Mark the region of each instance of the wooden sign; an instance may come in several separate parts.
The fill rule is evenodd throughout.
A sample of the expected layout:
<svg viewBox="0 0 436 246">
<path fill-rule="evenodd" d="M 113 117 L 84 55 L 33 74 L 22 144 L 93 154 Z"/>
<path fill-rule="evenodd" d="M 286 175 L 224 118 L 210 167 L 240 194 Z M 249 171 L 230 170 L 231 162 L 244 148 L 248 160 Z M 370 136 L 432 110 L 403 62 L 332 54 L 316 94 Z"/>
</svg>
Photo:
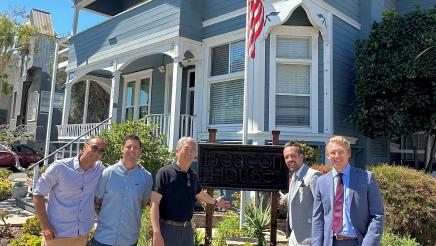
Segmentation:
<svg viewBox="0 0 436 246">
<path fill-rule="evenodd" d="M 208 188 L 236 189 L 241 190 L 254 190 L 271 191 L 286 190 L 288 187 L 288 169 L 285 163 L 283 155 L 283 146 L 259 145 L 209 144 L 201 143 L 198 149 L 199 179 L 202 186 Z"/>
</svg>

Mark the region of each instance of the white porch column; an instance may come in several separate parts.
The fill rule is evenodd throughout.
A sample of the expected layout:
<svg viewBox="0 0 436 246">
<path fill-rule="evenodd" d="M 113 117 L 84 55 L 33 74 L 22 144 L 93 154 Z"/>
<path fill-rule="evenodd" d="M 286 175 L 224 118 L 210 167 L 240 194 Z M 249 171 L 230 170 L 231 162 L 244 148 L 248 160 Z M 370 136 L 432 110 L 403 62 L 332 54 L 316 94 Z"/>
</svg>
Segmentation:
<svg viewBox="0 0 436 246">
<path fill-rule="evenodd" d="M 118 99 L 119 85 L 119 84 L 121 76 L 121 71 L 118 71 L 118 70 L 114 72 L 113 73 L 112 81 L 111 86 L 111 90 L 110 101 L 109 108 L 110 106 L 109 113 L 109 117 L 113 118 L 110 121 L 115 123 L 117 120 Z"/>
<path fill-rule="evenodd" d="M 60 124 L 64 125 L 68 124 L 69 113 L 70 109 L 71 101 L 71 94 L 72 84 L 67 82 L 69 81 L 68 77 L 67 75 L 66 88 L 65 86 L 64 97 L 63 109 L 62 116 L 62 123 Z"/>
<path fill-rule="evenodd" d="M 89 93 L 90 81 L 88 80 L 86 80 L 85 85 L 86 83 L 85 96 L 84 107 L 83 111 L 82 124 L 86 124 L 87 122 L 88 107 L 89 101 Z"/>
<path fill-rule="evenodd" d="M 194 108 L 193 113 L 194 117 L 193 126 L 193 138 L 199 140 L 199 135 L 197 138 L 197 133 L 201 131 L 201 116 L 202 108 L 203 104 L 201 102 L 201 97 L 206 93 L 203 93 L 203 84 L 202 80 L 201 82 L 203 65 L 201 60 L 195 60 L 197 61 L 195 65 L 195 79 L 194 100 Z"/>
<path fill-rule="evenodd" d="M 179 65 L 179 61 L 183 58 L 178 57 L 174 57 L 173 69 L 172 88 L 171 98 L 172 98 L 171 104 L 170 121 L 170 125 L 169 144 L 169 148 L 174 150 L 176 146 L 179 137 L 180 115 L 181 94 L 182 86 L 182 69 Z"/>
<path fill-rule="evenodd" d="M 73 21 L 73 25 L 72 29 L 73 27 L 72 33 L 74 36 L 77 32 L 78 21 L 79 15 L 80 7 L 76 6 L 74 6 L 74 14 Z"/>
</svg>

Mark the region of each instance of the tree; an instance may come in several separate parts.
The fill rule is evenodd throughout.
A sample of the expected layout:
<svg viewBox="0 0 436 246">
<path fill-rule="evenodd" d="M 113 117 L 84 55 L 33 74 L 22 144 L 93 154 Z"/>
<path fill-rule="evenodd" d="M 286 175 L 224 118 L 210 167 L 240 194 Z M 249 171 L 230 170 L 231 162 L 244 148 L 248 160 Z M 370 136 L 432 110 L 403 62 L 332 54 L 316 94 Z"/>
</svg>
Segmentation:
<svg viewBox="0 0 436 246">
<path fill-rule="evenodd" d="M 0 13 L 0 93 L 5 94 L 10 94 L 12 90 L 7 83 L 7 72 L 9 68 L 13 65 L 13 59 L 15 53 L 23 57 L 29 53 L 31 49 L 31 39 L 35 32 L 34 28 L 27 24 L 19 23 L 18 18 L 16 18 L 19 13 L 14 11 L 15 16 L 10 17 L 4 13 Z"/>
<path fill-rule="evenodd" d="M 356 97 L 353 103 L 355 111 L 350 118 L 352 122 L 356 123 L 362 133 L 367 136 L 373 138 L 385 137 L 392 139 L 397 139 L 403 136 L 411 138 L 412 134 L 424 131 L 427 137 L 427 144 L 424 163 L 427 171 L 432 169 L 433 157 L 435 153 L 436 115 L 436 48 L 430 48 L 436 46 L 436 5 L 433 9 L 423 10 L 418 7 L 413 11 L 400 16 L 394 11 L 385 11 L 381 23 L 374 23 L 368 39 L 364 40 L 358 40 L 356 44 L 356 56 L 355 61 L 356 75 L 354 87 Z M 415 150 L 415 161 L 417 156 Z"/>
</svg>

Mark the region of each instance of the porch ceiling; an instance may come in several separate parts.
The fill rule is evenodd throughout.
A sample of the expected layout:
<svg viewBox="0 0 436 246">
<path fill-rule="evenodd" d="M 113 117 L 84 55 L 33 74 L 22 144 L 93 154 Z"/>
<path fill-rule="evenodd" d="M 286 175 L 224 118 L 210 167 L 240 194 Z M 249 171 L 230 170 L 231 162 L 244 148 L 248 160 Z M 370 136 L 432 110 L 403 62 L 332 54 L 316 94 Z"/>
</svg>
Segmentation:
<svg viewBox="0 0 436 246">
<path fill-rule="evenodd" d="M 96 0 L 91 3 L 84 7 L 84 8 L 89 10 L 107 15 L 112 16 L 116 15 L 141 2 L 143 2 L 143 0 L 126 0 L 112 1 L 109 5 L 107 0 Z"/>
</svg>

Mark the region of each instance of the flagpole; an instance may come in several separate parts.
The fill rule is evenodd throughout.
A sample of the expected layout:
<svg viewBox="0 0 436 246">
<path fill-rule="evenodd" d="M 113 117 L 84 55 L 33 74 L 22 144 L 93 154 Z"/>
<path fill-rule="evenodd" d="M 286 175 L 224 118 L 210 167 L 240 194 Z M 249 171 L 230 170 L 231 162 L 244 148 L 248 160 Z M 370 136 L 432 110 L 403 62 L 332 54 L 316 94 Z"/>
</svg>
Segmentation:
<svg viewBox="0 0 436 246">
<path fill-rule="evenodd" d="M 246 30 L 245 37 L 245 48 L 244 71 L 244 81 L 243 112 L 243 119 L 242 140 L 242 144 L 245 145 L 247 144 L 248 120 L 248 72 L 249 66 L 248 68 L 249 62 L 249 31 L 250 31 L 248 27 L 250 14 L 249 0 L 247 0 L 246 13 L 246 24 L 245 26 Z M 240 229 L 245 221 L 245 213 L 246 195 L 246 191 L 240 191 Z"/>
</svg>

